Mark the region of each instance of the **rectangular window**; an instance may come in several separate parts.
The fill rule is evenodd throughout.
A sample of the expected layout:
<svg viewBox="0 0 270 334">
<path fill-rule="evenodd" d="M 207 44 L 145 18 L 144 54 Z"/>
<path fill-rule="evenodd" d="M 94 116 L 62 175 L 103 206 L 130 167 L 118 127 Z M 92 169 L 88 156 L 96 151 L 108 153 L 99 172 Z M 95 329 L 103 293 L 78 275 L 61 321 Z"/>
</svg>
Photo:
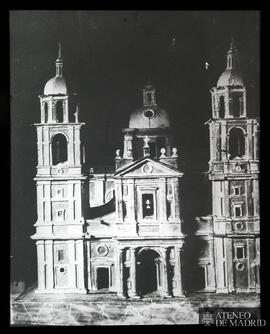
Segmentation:
<svg viewBox="0 0 270 334">
<path fill-rule="evenodd" d="M 234 208 L 234 213 L 235 217 L 241 217 L 242 215 L 242 206 L 240 205 L 236 206 Z"/>
<path fill-rule="evenodd" d="M 153 194 L 143 194 L 142 197 L 142 204 L 143 218 L 148 218 L 153 217 L 154 213 L 154 198 Z"/>
<path fill-rule="evenodd" d="M 220 202 L 221 208 L 221 216 L 223 216 L 223 199 L 222 196 L 220 200 L 222 201 Z"/>
<path fill-rule="evenodd" d="M 60 221 L 64 220 L 64 216 L 65 210 L 57 210 L 56 214 L 56 218 L 59 222 Z"/>
<path fill-rule="evenodd" d="M 60 261 L 64 260 L 64 250 L 58 250 L 58 261 Z"/>
<path fill-rule="evenodd" d="M 241 195 L 241 188 L 239 185 L 238 187 L 234 187 L 234 195 L 238 196 Z"/>
<path fill-rule="evenodd" d="M 237 259 L 244 259 L 245 257 L 245 250 L 244 246 L 236 246 L 235 249 L 235 254 Z"/>
</svg>

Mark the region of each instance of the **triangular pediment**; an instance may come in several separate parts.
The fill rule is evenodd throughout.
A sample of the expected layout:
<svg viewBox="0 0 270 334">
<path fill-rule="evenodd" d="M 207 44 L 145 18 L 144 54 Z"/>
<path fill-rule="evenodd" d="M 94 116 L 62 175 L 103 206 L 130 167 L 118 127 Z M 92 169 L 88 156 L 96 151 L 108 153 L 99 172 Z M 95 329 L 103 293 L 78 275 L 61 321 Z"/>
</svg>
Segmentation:
<svg viewBox="0 0 270 334">
<path fill-rule="evenodd" d="M 146 157 L 133 163 L 123 167 L 115 173 L 114 178 L 121 178 L 123 177 L 128 178 L 134 178 L 155 177 L 179 177 L 183 175 L 179 170 L 174 167 L 168 165 L 158 161 L 156 161 L 148 157 Z"/>
</svg>

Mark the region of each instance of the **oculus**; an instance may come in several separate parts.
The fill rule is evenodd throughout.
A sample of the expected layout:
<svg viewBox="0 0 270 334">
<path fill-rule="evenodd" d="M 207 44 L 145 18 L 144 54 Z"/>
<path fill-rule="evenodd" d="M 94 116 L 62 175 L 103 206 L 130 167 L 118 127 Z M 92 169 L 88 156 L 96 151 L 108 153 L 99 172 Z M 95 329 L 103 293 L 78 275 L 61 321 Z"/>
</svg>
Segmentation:
<svg viewBox="0 0 270 334">
<path fill-rule="evenodd" d="M 244 263 L 240 262 L 239 262 L 237 263 L 236 264 L 236 270 L 238 271 L 242 271 L 246 268 L 245 267 Z"/>
<path fill-rule="evenodd" d="M 106 256 L 108 253 L 108 247 L 105 245 L 99 245 L 96 250 L 97 250 L 97 253 L 102 256 Z"/>
<path fill-rule="evenodd" d="M 151 118 L 153 118 L 155 114 L 153 110 L 152 109 L 148 109 L 144 111 L 144 116 L 150 119 Z"/>
<path fill-rule="evenodd" d="M 150 174 L 151 173 L 153 169 L 151 165 L 149 164 L 147 164 L 143 166 L 142 169 L 143 173 Z"/>
</svg>

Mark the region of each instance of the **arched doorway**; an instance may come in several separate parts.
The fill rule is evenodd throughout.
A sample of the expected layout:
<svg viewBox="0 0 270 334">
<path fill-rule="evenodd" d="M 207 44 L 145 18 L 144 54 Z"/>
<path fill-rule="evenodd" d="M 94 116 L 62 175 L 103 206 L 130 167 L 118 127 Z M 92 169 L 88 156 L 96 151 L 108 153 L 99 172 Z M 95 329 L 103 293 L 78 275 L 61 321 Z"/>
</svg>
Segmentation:
<svg viewBox="0 0 270 334">
<path fill-rule="evenodd" d="M 137 262 L 137 288 L 138 294 L 142 296 L 151 293 L 155 292 L 159 290 L 160 282 L 160 255 L 155 251 L 151 249 L 143 249 L 138 253 Z"/>
</svg>

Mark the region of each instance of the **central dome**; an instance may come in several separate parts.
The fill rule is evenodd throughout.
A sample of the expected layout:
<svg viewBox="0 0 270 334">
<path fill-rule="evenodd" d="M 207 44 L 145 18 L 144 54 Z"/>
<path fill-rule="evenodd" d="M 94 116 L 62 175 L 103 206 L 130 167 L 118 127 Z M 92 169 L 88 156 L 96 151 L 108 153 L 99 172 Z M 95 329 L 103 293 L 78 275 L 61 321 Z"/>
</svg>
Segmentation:
<svg viewBox="0 0 270 334">
<path fill-rule="evenodd" d="M 56 95 L 61 94 L 66 95 L 67 93 L 67 88 L 65 80 L 62 76 L 55 76 L 55 77 L 49 80 L 46 84 L 44 90 L 44 95 Z"/>
<path fill-rule="evenodd" d="M 151 106 L 145 107 L 146 106 L 137 109 L 131 114 L 129 124 L 129 128 L 161 128 L 170 127 L 170 123 L 168 113 L 163 109 L 157 106 Z"/>
<path fill-rule="evenodd" d="M 155 89 L 150 81 L 144 86 L 143 90 L 143 106 L 137 109 L 131 114 L 129 124 L 129 128 L 135 128 L 139 129 L 144 128 L 165 128 L 170 127 L 169 117 L 166 111 L 158 106 L 156 102 Z"/>
</svg>

